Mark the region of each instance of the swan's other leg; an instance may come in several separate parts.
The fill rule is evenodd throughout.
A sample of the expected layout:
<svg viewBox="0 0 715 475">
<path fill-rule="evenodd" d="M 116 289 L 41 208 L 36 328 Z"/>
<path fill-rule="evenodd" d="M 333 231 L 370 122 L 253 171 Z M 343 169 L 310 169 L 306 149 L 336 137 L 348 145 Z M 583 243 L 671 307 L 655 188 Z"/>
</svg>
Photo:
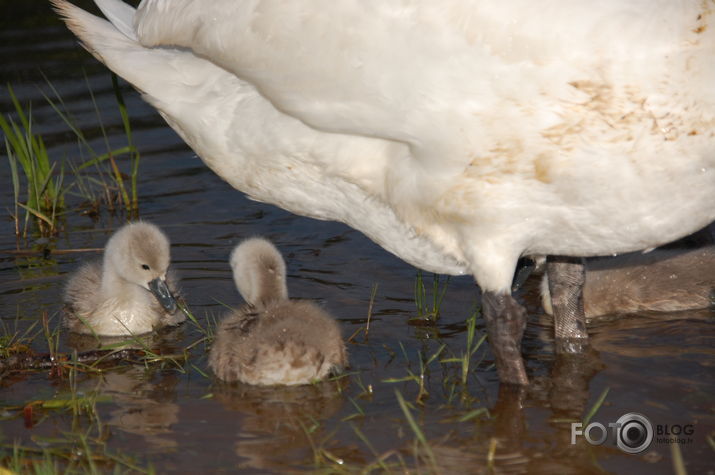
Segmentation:
<svg viewBox="0 0 715 475">
<path fill-rule="evenodd" d="M 490 344 L 495 355 L 497 369 L 500 381 L 504 383 L 523 385 L 529 384 L 526 374 L 523 359 L 521 355 L 521 341 L 526 325 L 526 309 L 522 306 L 508 293 L 504 293 L 485 291 L 482 295 L 482 306 Z"/>
<path fill-rule="evenodd" d="M 547 272 L 554 317 L 556 342 L 558 351 L 579 352 L 582 345 L 588 342 L 588 336 L 584 311 L 583 290 L 585 279 L 585 271 L 583 259 L 569 257 L 549 256 L 547 260 Z"/>
</svg>

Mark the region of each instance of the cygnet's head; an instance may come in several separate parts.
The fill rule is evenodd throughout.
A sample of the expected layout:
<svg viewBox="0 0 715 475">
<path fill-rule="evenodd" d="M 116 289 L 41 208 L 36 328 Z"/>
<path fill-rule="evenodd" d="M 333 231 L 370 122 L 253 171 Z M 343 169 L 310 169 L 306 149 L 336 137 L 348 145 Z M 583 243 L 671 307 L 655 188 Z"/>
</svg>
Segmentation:
<svg viewBox="0 0 715 475">
<path fill-rule="evenodd" d="M 285 263 L 280 253 L 272 243 L 262 238 L 250 238 L 240 243 L 232 252 L 230 258 L 230 263 L 237 288 L 246 302 L 258 308 L 264 307 L 271 302 L 289 299 L 286 284 L 286 270 Z"/>
<path fill-rule="evenodd" d="M 105 246 L 104 257 L 105 273 L 109 267 L 117 276 L 126 281 L 140 286 L 151 292 L 165 309 L 172 314 L 176 309 L 176 302 L 166 283 L 166 275 L 170 262 L 170 246 L 168 238 L 157 226 L 147 222 L 136 222 L 125 225 L 115 232 Z"/>
</svg>

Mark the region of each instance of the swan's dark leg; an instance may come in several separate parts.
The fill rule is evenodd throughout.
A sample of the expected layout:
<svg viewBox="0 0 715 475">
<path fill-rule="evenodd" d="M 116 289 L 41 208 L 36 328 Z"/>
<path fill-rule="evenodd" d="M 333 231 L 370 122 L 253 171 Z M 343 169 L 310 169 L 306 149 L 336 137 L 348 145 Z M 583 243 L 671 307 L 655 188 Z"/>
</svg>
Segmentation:
<svg viewBox="0 0 715 475">
<path fill-rule="evenodd" d="M 501 382 L 522 385 L 528 384 L 528 379 L 526 375 L 524 364 L 521 354 L 521 341 L 526 324 L 526 311 L 510 294 L 490 292 L 484 292 L 482 296 L 483 314 L 485 318 L 490 344 L 495 355 L 497 370 Z"/>
<path fill-rule="evenodd" d="M 555 324 L 555 334 L 557 346 L 557 350 L 572 352 L 580 352 L 580 347 L 588 342 L 588 335 L 586 327 L 583 298 L 583 290 L 585 279 L 585 270 L 582 258 L 549 256 L 547 262 L 547 271 Z"/>
</svg>

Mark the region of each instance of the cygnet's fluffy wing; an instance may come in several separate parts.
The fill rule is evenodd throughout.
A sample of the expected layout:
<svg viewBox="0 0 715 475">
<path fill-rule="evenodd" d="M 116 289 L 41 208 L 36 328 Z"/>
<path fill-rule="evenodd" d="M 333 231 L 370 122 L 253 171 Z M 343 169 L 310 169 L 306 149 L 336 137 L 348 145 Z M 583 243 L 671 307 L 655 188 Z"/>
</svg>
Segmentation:
<svg viewBox="0 0 715 475">
<path fill-rule="evenodd" d="M 262 312 L 252 312 L 250 307 L 227 316 L 220 324 L 210 354 L 209 365 L 220 379 L 227 381 L 240 381 L 251 384 L 262 385 L 282 384 L 287 385 L 304 384 L 325 378 L 331 371 L 340 369 L 347 363 L 346 352 L 338 324 L 324 311 L 314 304 L 306 301 L 285 301 L 271 305 Z"/>
<path fill-rule="evenodd" d="M 65 288 L 64 294 L 65 308 L 65 315 L 64 324 L 72 331 L 81 332 L 85 332 L 86 328 L 84 324 L 77 315 L 80 315 L 91 324 L 91 317 L 95 312 L 100 304 L 100 292 L 102 268 L 102 260 L 94 260 L 83 265 L 78 269 L 74 273 L 70 278 Z"/>
</svg>

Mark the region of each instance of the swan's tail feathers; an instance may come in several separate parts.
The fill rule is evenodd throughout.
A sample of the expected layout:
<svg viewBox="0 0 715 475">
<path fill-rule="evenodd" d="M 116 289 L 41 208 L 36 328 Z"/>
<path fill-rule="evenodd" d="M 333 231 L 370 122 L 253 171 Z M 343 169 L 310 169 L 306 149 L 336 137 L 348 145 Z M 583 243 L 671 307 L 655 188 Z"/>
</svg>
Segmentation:
<svg viewBox="0 0 715 475">
<path fill-rule="evenodd" d="M 65 0 L 50 0 L 55 9 L 65 22 L 68 27 L 80 40 L 82 46 L 104 64 L 113 69 L 111 57 L 113 53 L 119 54 L 123 51 L 136 49 L 139 45 L 137 41 L 125 35 L 113 24 L 89 13 L 77 7 Z M 115 3 L 113 2 L 97 2 L 102 3 Z"/>
<path fill-rule="evenodd" d="M 139 41 L 134 28 L 134 15 L 136 10 L 128 4 L 120 0 L 94 0 L 96 4 L 105 16 L 119 31 L 132 40 Z"/>
<path fill-rule="evenodd" d="M 152 49 L 144 47 L 135 39 L 121 31 L 130 27 L 134 11 L 131 7 L 126 7 L 118 0 L 98 0 L 97 3 L 112 20 L 111 22 L 93 15 L 73 5 L 66 0 L 50 0 L 71 31 L 78 37 L 83 47 L 114 72 L 130 83 L 142 93 L 146 99 L 156 106 L 155 99 L 180 97 L 182 85 L 175 69 L 184 65 L 186 58 L 179 58 L 180 52 L 168 48 Z"/>
<path fill-rule="evenodd" d="M 187 51 L 167 47 L 149 48 L 143 46 L 132 36 L 122 31 L 131 27 L 134 11 L 131 7 L 127 7 L 119 0 L 96 0 L 111 22 L 91 14 L 73 5 L 66 0 L 50 0 L 71 31 L 78 37 L 83 47 L 115 73 L 130 83 L 142 94 L 143 98 L 155 107 L 166 117 L 184 114 L 190 115 L 183 107 L 206 103 L 204 86 L 217 84 L 214 96 L 217 104 L 227 96 L 224 90 L 234 91 L 242 86 L 235 77 L 212 63 Z M 232 89 L 225 84 L 234 85 Z"/>
</svg>

